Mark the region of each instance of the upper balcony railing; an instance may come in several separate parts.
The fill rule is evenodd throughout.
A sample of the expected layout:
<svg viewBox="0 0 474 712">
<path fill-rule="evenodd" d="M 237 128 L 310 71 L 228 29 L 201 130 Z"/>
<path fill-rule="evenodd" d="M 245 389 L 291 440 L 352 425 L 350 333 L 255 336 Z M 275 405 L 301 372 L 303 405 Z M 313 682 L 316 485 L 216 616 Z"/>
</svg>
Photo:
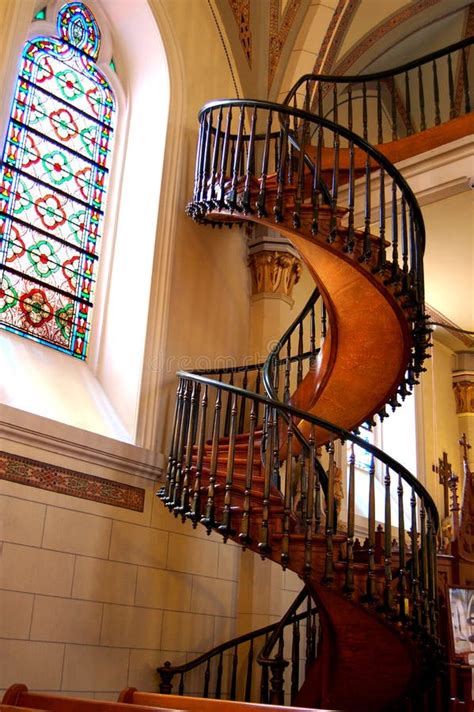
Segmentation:
<svg viewBox="0 0 474 712">
<path fill-rule="evenodd" d="M 474 42 L 474 37 L 469 37 L 448 47 L 393 69 L 367 74 L 340 76 L 309 74 L 302 76 L 291 89 L 283 103 L 316 114 L 348 127 L 373 145 L 381 145 L 407 137 L 469 114 L 471 110 L 471 94 L 474 78 L 474 58 L 469 49 Z"/>
</svg>

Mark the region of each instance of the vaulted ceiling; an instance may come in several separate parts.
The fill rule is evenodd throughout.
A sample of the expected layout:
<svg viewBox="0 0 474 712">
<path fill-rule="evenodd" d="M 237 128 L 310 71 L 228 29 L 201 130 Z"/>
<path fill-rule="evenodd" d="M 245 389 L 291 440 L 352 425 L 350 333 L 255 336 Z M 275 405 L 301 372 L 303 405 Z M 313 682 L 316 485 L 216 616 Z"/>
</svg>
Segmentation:
<svg viewBox="0 0 474 712">
<path fill-rule="evenodd" d="M 313 72 L 328 74 L 356 74 L 393 67 L 438 49 L 474 33 L 474 4 L 469 0 L 416 0 L 408 2 L 397 0 L 215 0 L 223 23 L 244 96 L 254 98 L 277 100 L 283 96 L 302 74 Z"/>
</svg>

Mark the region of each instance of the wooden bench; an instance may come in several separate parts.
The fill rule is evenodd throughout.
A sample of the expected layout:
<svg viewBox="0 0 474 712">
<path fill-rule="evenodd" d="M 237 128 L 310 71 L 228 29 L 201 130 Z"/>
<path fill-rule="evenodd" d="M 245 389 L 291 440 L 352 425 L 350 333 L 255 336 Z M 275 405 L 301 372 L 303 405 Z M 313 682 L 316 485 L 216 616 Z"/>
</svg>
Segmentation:
<svg viewBox="0 0 474 712">
<path fill-rule="evenodd" d="M 21 709 L 40 710 L 44 712 L 130 712 L 130 705 L 117 702 L 70 697 L 37 692 L 29 692 L 25 684 L 16 684 L 9 687 L 5 692 L 0 710 L 17 710 Z M 164 709 L 152 704 L 146 706 L 138 704 L 133 712 L 154 712 Z M 169 712 L 170 706 L 166 705 L 165 712 Z"/>
<path fill-rule="evenodd" d="M 186 712 L 299 712 L 329 712 L 331 711 L 311 708 L 294 707 L 243 702 L 200 698 L 138 691 L 134 688 L 126 688 L 119 695 L 119 702 L 135 705 L 147 705 L 170 709 L 180 709 Z M 338 712 L 334 710 L 330 712 Z"/>
</svg>

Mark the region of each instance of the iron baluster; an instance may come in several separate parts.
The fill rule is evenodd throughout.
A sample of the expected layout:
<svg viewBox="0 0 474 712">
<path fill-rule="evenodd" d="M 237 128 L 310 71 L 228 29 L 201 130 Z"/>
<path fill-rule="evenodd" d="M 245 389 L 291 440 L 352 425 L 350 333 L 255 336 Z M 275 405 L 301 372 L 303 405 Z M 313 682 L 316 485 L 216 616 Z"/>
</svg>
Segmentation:
<svg viewBox="0 0 474 712">
<path fill-rule="evenodd" d="M 232 659 L 232 672 L 230 690 L 230 700 L 236 700 L 237 692 L 237 677 L 238 659 L 238 655 L 237 644 L 234 648 L 234 651 Z"/>
<path fill-rule="evenodd" d="M 405 537 L 404 506 L 404 493 L 401 475 L 399 475 L 397 492 L 398 496 L 398 513 L 399 517 L 398 524 L 399 548 L 399 612 L 401 619 L 405 619 L 408 614 L 407 605 L 408 607 L 407 591 L 406 568 Z"/>
<path fill-rule="evenodd" d="M 319 474 L 319 468 L 315 468 L 314 491 L 314 517 L 315 521 L 314 530 L 316 534 L 320 533 L 321 525 L 322 512 L 321 497 L 321 486 Z M 314 433 L 313 434 L 313 440 L 315 440 Z"/>
<path fill-rule="evenodd" d="M 256 125 L 257 109 L 255 106 L 251 119 L 250 136 L 248 142 L 248 147 L 247 162 L 245 176 L 244 190 L 242 200 L 242 208 L 244 213 L 248 214 L 252 212 L 250 202 L 250 197 L 251 183 L 254 173 L 254 167 L 255 159 L 254 155 L 255 149 L 255 135 Z"/>
<path fill-rule="evenodd" d="M 227 460 L 227 466 L 225 487 L 224 504 L 222 516 L 222 523 L 218 528 L 219 533 L 223 534 L 224 542 L 234 533 L 231 527 L 231 500 L 235 457 L 236 425 L 238 409 L 237 404 L 237 395 L 232 392 L 231 401 L 230 429 Z"/>
<path fill-rule="evenodd" d="M 230 390 L 225 392 L 226 405 L 224 423 L 224 435 L 226 438 L 229 434 L 232 405 L 231 393 Z M 231 372 L 229 381 L 229 385 L 234 386 L 234 374 L 235 373 Z"/>
<path fill-rule="evenodd" d="M 216 196 L 215 191 L 217 180 L 217 172 L 220 143 L 221 129 L 222 116 L 223 112 L 221 106 L 218 113 L 217 122 L 214 134 L 214 139 L 212 155 L 212 161 L 210 183 L 210 195 L 211 207 Z"/>
<path fill-rule="evenodd" d="M 337 88 L 337 84 L 335 81 L 333 84 L 333 119 L 334 123 L 338 123 L 338 105 Z"/>
<path fill-rule="evenodd" d="M 420 116 L 420 131 L 426 130 L 425 106 L 424 97 L 423 72 L 420 64 L 418 68 L 418 84 L 419 94 Z"/>
<path fill-rule="evenodd" d="M 198 138 L 196 153 L 195 173 L 194 184 L 193 199 L 195 202 L 199 202 L 202 176 L 201 173 L 201 166 L 203 150 L 205 130 L 204 128 L 205 124 L 205 117 L 201 117 Z"/>
<path fill-rule="evenodd" d="M 317 352 L 316 345 L 316 328 L 315 309 L 313 304 L 310 310 L 310 350 L 311 354 L 310 359 L 310 368 L 312 368 L 316 359 Z"/>
<path fill-rule="evenodd" d="M 348 215 L 348 224 L 344 247 L 344 251 L 349 253 L 353 252 L 355 240 L 354 239 L 355 235 L 354 228 L 354 210 L 355 188 L 354 151 L 354 144 L 352 140 L 349 141 L 349 172 Z"/>
<path fill-rule="evenodd" d="M 246 408 L 247 400 L 243 397 L 240 402 L 239 418 L 238 425 L 238 433 L 242 434 L 244 430 L 245 419 L 246 413 Z M 242 383 L 242 387 L 245 391 L 248 386 L 248 371 L 245 367 Z"/>
<path fill-rule="evenodd" d="M 324 302 L 322 303 L 321 314 L 321 336 L 323 340 L 326 337 L 327 331 L 327 311 Z"/>
<path fill-rule="evenodd" d="M 470 101 L 470 93 L 468 72 L 468 68 L 466 56 L 466 51 L 463 46 L 461 55 L 462 61 L 463 84 L 465 101 L 465 113 L 469 114 L 471 110 Z"/>
<path fill-rule="evenodd" d="M 215 491 L 217 467 L 219 448 L 220 420 L 220 416 L 222 405 L 222 397 L 221 388 L 218 386 L 214 412 L 211 458 L 209 474 L 208 496 L 205 515 L 201 519 L 201 523 L 206 527 L 209 535 L 215 523 Z"/>
<path fill-rule="evenodd" d="M 333 166 L 331 197 L 331 212 L 329 229 L 329 233 L 327 239 L 328 243 L 333 243 L 337 236 L 337 203 L 338 195 L 339 173 L 339 155 L 340 141 L 338 132 L 334 132 L 334 140 L 333 145 L 334 149 Z"/>
<path fill-rule="evenodd" d="M 375 463 L 374 458 L 372 455 L 369 471 L 369 490 L 368 513 L 368 561 L 367 590 L 365 600 L 370 604 L 375 603 Z"/>
<path fill-rule="evenodd" d="M 413 135 L 414 131 L 412 122 L 411 109 L 410 79 L 407 70 L 405 73 L 405 105 L 407 120 L 407 135 Z"/>
<path fill-rule="evenodd" d="M 428 560 L 427 541 L 426 518 L 426 512 L 423 500 L 421 497 L 420 502 L 420 587 L 422 621 L 426 631 L 430 634 L 429 602 L 428 585 Z"/>
<path fill-rule="evenodd" d="M 368 141 L 368 117 L 367 94 L 367 86 L 365 80 L 362 84 L 363 113 L 362 119 L 363 121 L 363 137 L 365 141 Z"/>
<path fill-rule="evenodd" d="M 244 701 L 249 702 L 251 698 L 252 684 L 253 665 L 254 653 L 254 648 L 253 637 L 250 642 L 249 652 L 247 658 L 247 666 L 245 684 L 245 690 Z"/>
<path fill-rule="evenodd" d="M 303 364 L 304 342 L 304 329 L 303 324 L 304 323 L 300 322 L 298 332 L 298 348 L 297 371 L 297 385 L 299 386 L 303 378 Z"/>
<path fill-rule="evenodd" d="M 438 80 L 437 67 L 436 60 L 433 60 L 432 66 L 433 72 L 433 87 L 435 110 L 435 125 L 439 125 L 441 122 L 440 110 L 439 95 L 439 87 Z"/>
<path fill-rule="evenodd" d="M 437 614 L 438 609 L 437 590 L 438 590 L 437 583 L 437 536 L 435 527 L 433 521 L 432 513 L 429 507 L 427 513 L 428 560 L 429 574 L 429 605 L 431 628 L 431 632 L 433 636 L 438 637 Z"/>
<path fill-rule="evenodd" d="M 362 262 L 368 261 L 371 257 L 372 253 L 371 236 L 370 226 L 371 224 L 371 165 L 369 153 L 366 153 L 365 168 L 365 190 L 364 213 L 364 228 L 363 251 L 359 259 Z"/>
<path fill-rule="evenodd" d="M 262 665 L 261 677 L 260 690 L 260 702 L 264 704 L 268 704 L 269 698 L 269 688 L 268 669 L 268 665 Z M 265 648 L 268 642 L 268 632 L 265 636 Z"/>
<path fill-rule="evenodd" d="M 450 112 L 449 116 L 451 120 L 455 118 L 456 114 L 455 100 L 454 89 L 454 84 L 451 54 L 448 54 L 448 78 L 449 96 Z"/>
<path fill-rule="evenodd" d="M 316 158 L 314 169 L 312 191 L 311 197 L 312 209 L 312 220 L 311 231 L 313 236 L 317 234 L 319 230 L 319 212 L 321 196 L 321 192 L 320 188 L 321 178 L 322 153 L 323 137 L 323 129 L 320 123 L 317 133 Z"/>
<path fill-rule="evenodd" d="M 257 371 L 257 376 L 256 378 L 255 391 L 258 396 L 260 394 L 261 384 L 261 371 L 260 367 Z M 258 400 L 256 403 L 255 414 L 257 424 L 258 422 L 260 405 Z"/>
<path fill-rule="evenodd" d="M 246 474 L 244 497 L 243 511 L 241 527 L 241 532 L 239 536 L 240 543 L 245 547 L 251 543 L 250 532 L 250 500 L 252 488 L 252 483 L 254 452 L 256 417 L 256 403 L 252 399 L 249 418 L 250 423 L 248 444 L 247 451 Z"/>
<path fill-rule="evenodd" d="M 315 475 L 314 471 L 315 467 L 314 463 L 315 451 L 314 432 L 311 431 L 309 439 L 309 460 L 307 470 L 308 473 L 306 487 L 307 494 L 305 526 L 305 548 L 303 574 L 305 578 L 309 578 L 312 572 L 312 556 L 313 532 L 314 510 L 314 497 Z"/>
<path fill-rule="evenodd" d="M 259 552 L 264 559 L 270 553 L 271 549 L 269 542 L 269 517 L 270 495 L 271 479 L 273 471 L 272 463 L 273 455 L 273 441 L 274 435 L 273 408 L 268 407 L 268 416 L 264 428 L 264 435 L 266 433 L 267 442 L 264 473 L 264 479 L 263 500 L 262 505 L 263 507 L 261 525 L 261 537 L 258 546 Z"/>
<path fill-rule="evenodd" d="M 241 158 L 242 140 L 245 117 L 245 111 L 244 107 L 241 107 L 239 119 L 237 138 L 235 144 L 232 173 L 231 188 L 229 195 L 226 200 L 226 203 L 231 212 L 237 209 L 237 185 L 239 178 L 239 166 Z"/>
<path fill-rule="evenodd" d="M 382 273 L 386 264 L 386 256 L 385 233 L 386 226 L 385 207 L 385 172 L 382 166 L 379 173 L 379 226 L 378 249 L 378 256 L 376 268 L 372 268 L 377 272 Z"/>
<path fill-rule="evenodd" d="M 178 690 L 178 694 L 181 696 L 185 695 L 184 694 L 184 673 L 181 673 L 180 678 L 180 680 Z"/>
<path fill-rule="evenodd" d="M 195 422 L 197 409 L 199 398 L 199 388 L 197 382 L 193 382 L 191 394 L 190 415 L 187 431 L 187 438 L 185 452 L 185 464 L 183 481 L 179 506 L 175 506 L 174 511 L 181 515 L 184 521 L 189 509 L 189 486 L 192 463 L 193 449 L 195 433 Z"/>
<path fill-rule="evenodd" d="M 287 182 L 288 186 L 293 186 L 293 165 L 294 161 L 293 156 L 294 149 L 293 142 L 288 141 L 287 148 L 287 161 L 286 159 L 287 167 Z"/>
<path fill-rule="evenodd" d="M 305 121 L 302 125 L 300 143 L 298 157 L 296 194 L 295 199 L 295 207 L 293 215 L 293 225 L 295 229 L 299 229 L 301 225 L 301 208 L 304 198 L 305 161 L 306 139 L 307 129 L 306 131 L 307 122 Z"/>
<path fill-rule="evenodd" d="M 215 693 L 215 699 L 221 699 L 222 684 L 223 666 L 223 653 L 221 652 L 219 656 L 217 670 L 216 684 Z"/>
<path fill-rule="evenodd" d="M 348 127 L 351 132 L 353 128 L 353 112 L 352 91 L 352 86 L 350 83 L 347 90 L 348 94 Z"/>
<path fill-rule="evenodd" d="M 412 569 L 412 615 L 414 622 L 417 626 L 421 625 L 420 589 L 420 582 L 419 575 L 420 573 L 419 566 L 418 535 L 417 530 L 417 505 L 415 492 L 413 488 L 410 502 L 411 508 L 411 530 L 410 535 L 411 539 Z"/>
<path fill-rule="evenodd" d="M 383 144 L 383 127 L 382 108 L 381 85 L 380 78 L 377 81 L 377 90 L 376 88 L 377 94 L 377 140 L 378 144 Z"/>
<path fill-rule="evenodd" d="M 392 548 L 392 542 L 391 531 L 392 527 L 391 518 L 391 482 L 390 471 L 387 465 L 384 479 L 385 491 L 385 506 L 384 539 L 384 606 L 385 610 L 389 615 L 393 610 L 392 572 L 392 558 L 391 554 Z"/>
<path fill-rule="evenodd" d="M 206 698 L 205 699 L 209 697 L 209 693 L 210 673 L 210 657 L 207 662 L 204 678 L 204 683 L 203 698 Z"/>
<path fill-rule="evenodd" d="M 343 590 L 350 598 L 354 591 L 354 534 L 355 530 L 354 526 L 355 520 L 355 459 L 354 444 L 351 445 L 349 460 L 348 502 L 347 507 L 347 547 L 345 584 Z"/>
<path fill-rule="evenodd" d="M 414 292 L 414 294 L 417 298 L 419 288 L 417 271 L 416 266 L 416 243 L 414 219 L 412 208 L 410 206 L 409 219 L 409 227 L 410 249 L 410 285 Z"/>
<path fill-rule="evenodd" d="M 295 699 L 299 689 L 299 669 L 300 663 L 299 658 L 300 634 L 299 621 L 295 620 L 292 627 L 292 641 L 291 664 L 292 664 L 291 671 L 291 703 Z"/>
<path fill-rule="evenodd" d="M 181 412 L 181 418 L 176 459 L 176 464 L 174 481 L 170 500 L 167 504 L 168 508 L 176 514 L 175 508 L 179 502 L 181 490 L 181 483 L 183 468 L 183 457 L 189 421 L 189 411 L 190 389 L 191 385 L 189 381 L 185 381 L 184 385 Z"/>
<path fill-rule="evenodd" d="M 397 93 L 395 81 L 395 77 L 392 77 L 390 82 L 391 100 L 391 107 L 392 129 L 392 141 L 396 141 L 398 139 L 397 116 L 397 102 L 396 104 Z"/>
<path fill-rule="evenodd" d="M 283 127 L 280 132 L 280 162 L 277 171 L 277 193 L 273 211 L 274 211 L 275 220 L 277 223 L 283 221 L 283 196 L 285 181 L 285 165 L 287 161 L 288 149 L 288 141 L 289 119 L 287 114 L 283 120 Z"/>
<path fill-rule="evenodd" d="M 323 582 L 326 586 L 330 587 L 334 578 L 333 562 L 334 508 L 334 444 L 332 440 L 328 443 L 329 461 L 327 476 L 326 518 L 326 549 L 325 564 Z"/>
<path fill-rule="evenodd" d="M 272 460 L 273 464 L 272 471 L 272 484 L 279 490 L 281 489 L 281 485 L 279 467 L 279 452 L 280 448 L 279 443 L 279 433 L 278 414 L 275 408 L 274 410 L 273 425 L 273 443 Z"/>
<path fill-rule="evenodd" d="M 408 263 L 409 249 L 407 223 L 407 211 L 405 195 L 402 195 L 401 204 L 401 230 L 402 252 L 402 273 L 401 294 L 407 294 L 409 287 L 409 267 Z"/>
<path fill-rule="evenodd" d="M 210 169 L 210 162 L 211 140 L 213 116 L 212 110 L 210 110 L 207 115 L 207 128 L 204 147 L 202 167 L 202 179 L 200 201 L 207 201 L 209 193 Z"/>
<path fill-rule="evenodd" d="M 191 511 L 188 516 L 192 521 L 195 529 L 201 517 L 201 479 L 206 437 L 206 423 L 208 400 L 208 387 L 205 383 L 201 404 L 200 419 L 198 437 L 198 447 L 196 463 L 196 469 L 194 482 L 193 499 Z"/>
<path fill-rule="evenodd" d="M 289 543 L 290 523 L 292 499 L 293 469 L 292 443 L 293 433 L 293 426 L 290 419 L 287 431 L 287 450 L 285 466 L 285 480 L 284 499 L 283 522 L 283 526 L 281 550 L 281 564 L 285 570 L 289 562 Z"/>
<path fill-rule="evenodd" d="M 391 270 L 390 283 L 396 283 L 399 279 L 400 270 L 398 262 L 399 258 L 398 249 L 398 213 L 397 190 L 396 181 L 392 179 L 392 211 L 391 215 L 392 229 L 392 239 Z"/>
<path fill-rule="evenodd" d="M 290 337 L 287 341 L 286 348 L 287 351 L 285 363 L 284 386 L 283 399 L 284 403 L 288 403 L 290 399 L 291 391 L 291 341 Z"/>
<path fill-rule="evenodd" d="M 176 460 L 177 435 L 179 424 L 180 395 L 183 384 L 183 382 L 181 378 L 178 383 L 176 394 L 174 415 L 171 440 L 170 453 L 168 459 L 168 463 L 164 487 L 160 490 L 159 495 L 163 502 L 167 502 L 170 497 L 171 484 Z"/>
</svg>

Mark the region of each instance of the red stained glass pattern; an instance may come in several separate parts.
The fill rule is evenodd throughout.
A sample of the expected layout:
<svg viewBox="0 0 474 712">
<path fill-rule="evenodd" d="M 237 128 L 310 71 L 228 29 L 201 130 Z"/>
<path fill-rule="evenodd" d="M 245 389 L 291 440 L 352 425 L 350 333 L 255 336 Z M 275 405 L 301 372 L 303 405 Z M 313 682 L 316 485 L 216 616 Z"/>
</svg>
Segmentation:
<svg viewBox="0 0 474 712">
<path fill-rule="evenodd" d="M 82 359 L 86 358 L 97 266 L 99 243 L 102 229 L 115 110 L 114 94 L 95 63 L 100 47 L 100 31 L 90 10 L 80 2 L 71 2 L 64 5 L 58 14 L 58 38 L 37 38 L 25 44 L 0 169 L 0 326 Z"/>
</svg>

